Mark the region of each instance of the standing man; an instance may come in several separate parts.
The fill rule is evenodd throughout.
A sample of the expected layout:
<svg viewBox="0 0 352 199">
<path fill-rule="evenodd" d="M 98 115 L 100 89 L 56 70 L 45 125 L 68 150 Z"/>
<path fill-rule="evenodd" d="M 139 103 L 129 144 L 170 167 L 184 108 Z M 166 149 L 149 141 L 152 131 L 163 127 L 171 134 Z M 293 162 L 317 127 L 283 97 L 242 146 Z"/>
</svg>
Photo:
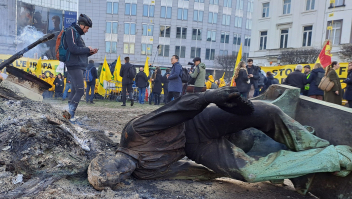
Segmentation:
<svg viewBox="0 0 352 199">
<path fill-rule="evenodd" d="M 260 77 L 259 75 L 260 69 L 261 71 L 260 67 L 253 65 L 253 59 L 248 59 L 247 63 L 249 64 L 246 66 L 248 73 L 248 77 L 250 80 L 250 90 L 248 95 L 248 99 L 253 97 L 259 95 L 259 92 L 258 81 Z"/>
<path fill-rule="evenodd" d="M 168 90 L 169 90 L 167 98 L 167 103 L 171 101 L 173 99 L 179 98 L 182 91 L 182 82 L 181 78 L 182 72 L 182 67 L 179 62 L 179 56 L 177 55 L 173 55 L 171 59 L 171 63 L 173 64 L 171 70 L 170 75 L 167 76 L 169 81 Z"/>
<path fill-rule="evenodd" d="M 288 75 L 284 83 L 284 84 L 299 88 L 301 89 L 301 94 L 302 94 L 304 87 L 304 86 L 306 82 L 306 75 L 302 73 L 302 65 L 298 65 L 295 67 L 295 71 L 289 74 Z"/>
<path fill-rule="evenodd" d="M 135 79 L 136 85 L 138 88 L 139 95 L 138 99 L 140 104 L 144 104 L 144 100 L 145 96 L 146 88 L 148 85 L 148 77 L 147 77 L 143 67 L 140 67 L 139 69 L 139 73 L 137 74 Z"/>
<path fill-rule="evenodd" d="M 67 98 L 68 94 L 68 90 L 71 89 L 71 77 L 67 71 L 64 73 L 64 76 L 66 76 L 66 84 L 65 89 L 63 95 L 62 101 L 63 101 Z"/>
<path fill-rule="evenodd" d="M 97 77 L 97 71 L 95 65 L 94 67 L 94 62 L 93 60 L 89 60 L 89 63 L 86 70 L 86 75 L 85 73 L 86 76 L 90 75 L 88 74 L 87 73 L 90 73 L 93 78 L 92 77 L 92 81 L 87 81 L 87 77 L 86 80 L 87 87 L 86 92 L 86 103 L 89 103 L 94 104 L 93 100 L 94 96 L 95 85 Z M 89 92 L 91 89 L 91 94 L 89 97 Z"/>
<path fill-rule="evenodd" d="M 92 21 L 88 16 L 84 14 L 80 14 L 78 21 L 78 24 L 74 24 L 66 30 L 65 35 L 64 45 L 68 47 L 66 65 L 68 72 L 72 79 L 71 80 L 72 85 L 71 92 L 68 103 L 69 105 L 69 112 L 72 118 L 74 118 L 75 112 L 78 106 L 80 100 L 84 93 L 84 81 L 83 72 L 85 71 L 88 64 L 88 57 L 98 52 L 98 49 L 94 49 L 90 47 L 86 47 L 84 42 L 81 36 L 88 32 L 88 31 L 92 26 Z"/>
<path fill-rule="evenodd" d="M 120 71 L 120 75 L 122 78 L 122 100 L 123 104 L 120 106 L 126 106 L 126 89 L 129 94 L 129 100 L 131 101 L 131 105 L 132 107 L 134 103 L 132 93 L 132 87 L 134 76 L 135 75 L 131 74 L 130 73 L 131 66 L 134 70 L 134 66 L 128 62 L 130 61 L 129 57 L 125 57 L 125 64 L 123 64 Z"/>
<path fill-rule="evenodd" d="M 304 68 L 304 73 L 306 76 L 306 80 L 308 80 L 310 76 L 311 69 L 310 65 L 305 65 Z M 303 95 L 308 96 L 308 92 L 310 87 L 310 84 L 306 84 L 304 87 Z"/>
<path fill-rule="evenodd" d="M 194 70 L 189 73 L 192 79 L 193 78 L 195 80 L 194 87 L 194 92 L 202 92 L 202 90 L 205 86 L 205 79 L 206 71 L 206 67 L 204 63 L 201 63 L 201 58 L 199 57 L 195 57 L 193 60 L 195 66 Z"/>
<path fill-rule="evenodd" d="M 166 69 L 166 73 L 164 75 L 162 79 L 164 94 L 164 98 L 163 102 L 166 104 L 167 103 L 168 89 L 169 80 L 168 79 L 168 75 L 170 75 L 170 69 L 168 69 L 170 68 Z"/>
</svg>

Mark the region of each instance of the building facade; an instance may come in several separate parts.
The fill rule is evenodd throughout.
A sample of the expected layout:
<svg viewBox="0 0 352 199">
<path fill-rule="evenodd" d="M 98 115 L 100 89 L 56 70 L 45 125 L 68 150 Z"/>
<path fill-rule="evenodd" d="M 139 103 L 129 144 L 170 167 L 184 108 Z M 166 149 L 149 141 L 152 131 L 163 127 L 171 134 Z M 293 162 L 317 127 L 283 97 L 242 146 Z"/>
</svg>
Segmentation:
<svg viewBox="0 0 352 199">
<path fill-rule="evenodd" d="M 139 65 L 144 65 L 147 56 L 150 57 L 149 64 L 156 66 L 170 66 L 170 58 L 175 54 L 179 55 L 181 64 L 185 65 L 195 57 L 199 56 L 209 69 L 216 67 L 214 63 L 215 57 L 221 55 L 230 55 L 238 52 L 241 42 L 243 45 L 243 52 L 248 56 L 251 37 L 252 20 L 254 0 L 145 0 L 101 0 L 97 1 L 83 0 L 79 0 L 78 12 L 87 14 L 93 20 L 93 26 L 84 37 L 87 46 L 91 46 L 95 48 L 99 48 L 99 52 L 95 55 L 91 57 L 95 62 L 102 63 L 105 56 L 109 63 L 113 62 L 120 55 L 122 61 L 124 57 L 129 56 L 132 64 Z"/>
<path fill-rule="evenodd" d="M 339 61 L 348 61 L 345 57 L 341 56 L 341 46 L 346 44 L 351 43 L 351 39 L 352 15 L 348 14 L 352 11 L 352 1 L 342 0 L 335 0 L 335 4 L 330 4 L 330 0 L 257 0 L 254 7 L 252 38 L 249 57 L 254 59 L 254 63 L 263 66 L 277 65 L 280 61 L 280 55 L 282 51 L 293 49 L 322 49 L 324 41 L 328 39 L 332 42 L 333 46 L 331 51 L 333 56 L 332 59 Z"/>
</svg>

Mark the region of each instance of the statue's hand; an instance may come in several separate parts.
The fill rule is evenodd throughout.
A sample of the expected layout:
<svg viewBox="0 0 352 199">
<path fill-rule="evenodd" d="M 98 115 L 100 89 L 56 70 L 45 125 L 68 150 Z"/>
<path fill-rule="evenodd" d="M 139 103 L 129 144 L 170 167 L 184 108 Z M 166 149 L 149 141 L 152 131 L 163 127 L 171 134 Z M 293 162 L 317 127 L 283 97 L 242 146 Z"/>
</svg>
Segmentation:
<svg viewBox="0 0 352 199">
<path fill-rule="evenodd" d="M 344 145 L 339 145 L 335 147 L 339 155 L 339 159 L 340 165 L 342 170 L 352 171 L 352 148 L 350 146 Z"/>
<path fill-rule="evenodd" d="M 205 100 L 210 103 L 214 103 L 220 108 L 230 113 L 242 115 L 247 115 L 252 114 L 254 110 L 253 106 L 251 102 L 242 98 L 236 87 L 223 87 L 218 89 L 210 90 L 206 91 L 205 96 Z"/>
</svg>

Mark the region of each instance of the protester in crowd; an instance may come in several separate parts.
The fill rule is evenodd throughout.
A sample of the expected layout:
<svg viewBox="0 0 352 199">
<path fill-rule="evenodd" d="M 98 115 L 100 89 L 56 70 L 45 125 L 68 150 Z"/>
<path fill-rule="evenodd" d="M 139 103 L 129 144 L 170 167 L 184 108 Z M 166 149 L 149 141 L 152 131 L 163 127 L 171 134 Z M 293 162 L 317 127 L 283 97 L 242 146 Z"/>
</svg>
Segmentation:
<svg viewBox="0 0 352 199">
<path fill-rule="evenodd" d="M 199 57 L 197 57 L 193 59 L 194 65 L 194 70 L 189 72 L 191 78 L 195 79 L 194 84 L 194 92 L 202 92 L 203 87 L 204 89 L 205 83 L 206 67 L 204 63 L 201 63 L 201 58 Z"/>
<path fill-rule="evenodd" d="M 49 77 L 47 79 L 47 83 L 48 83 L 53 87 L 49 88 L 48 96 L 49 100 L 51 98 L 53 98 L 55 89 L 55 83 L 54 85 L 55 78 L 53 74 L 54 73 L 50 73 Z"/>
<path fill-rule="evenodd" d="M 71 88 L 71 78 L 70 74 L 66 72 L 67 73 L 63 73 L 66 75 L 66 81 L 65 79 L 66 83 L 65 86 L 65 90 L 64 90 L 62 99 L 63 101 L 67 98 L 68 94 L 68 92 Z"/>
<path fill-rule="evenodd" d="M 264 87 L 265 85 L 266 75 L 264 71 L 260 70 L 259 72 L 258 87 L 259 93 L 255 92 L 254 98 L 255 96 L 256 98 L 259 94 L 263 93 Z"/>
<path fill-rule="evenodd" d="M 86 83 L 87 87 L 86 92 L 86 103 L 89 103 L 94 104 L 93 100 L 94 98 L 94 94 L 96 79 L 98 78 L 97 75 L 97 71 L 93 60 L 89 60 L 89 63 L 86 69 L 85 76 L 85 77 L 90 75 L 88 74 L 90 73 L 93 79 L 91 80 L 93 81 L 87 81 L 87 77 L 86 79 Z M 91 90 L 91 95 L 89 95 L 89 93 Z M 88 78 L 89 80 L 89 77 Z"/>
<path fill-rule="evenodd" d="M 246 63 L 243 61 L 241 61 L 237 67 L 236 66 L 234 77 L 236 84 L 236 86 L 241 95 L 244 99 L 246 99 L 249 97 L 247 96 L 251 86 L 249 81 L 250 76 L 249 75 L 246 67 Z"/>
<path fill-rule="evenodd" d="M 154 105 L 159 105 L 160 103 L 160 96 L 162 89 L 162 77 L 160 68 L 155 71 L 156 75 L 154 79 L 151 80 L 154 82 L 154 86 L 152 92 L 153 90 L 154 101 Z"/>
<path fill-rule="evenodd" d="M 170 75 L 170 69 L 166 69 L 166 73 L 164 75 L 162 80 L 164 93 L 164 98 L 163 102 L 166 104 L 167 103 L 168 89 L 169 80 L 168 80 L 167 76 Z"/>
<path fill-rule="evenodd" d="M 334 84 L 333 88 L 329 91 L 324 91 L 324 100 L 327 102 L 333 103 L 335 104 L 342 105 L 342 95 L 341 90 L 342 92 L 340 81 L 336 71 L 340 66 L 338 62 L 336 61 L 334 61 L 327 67 L 325 75 L 326 76 L 330 79 L 330 81 L 334 83 Z"/>
<path fill-rule="evenodd" d="M 299 88 L 301 89 L 301 95 L 304 89 L 304 85 L 306 84 L 306 75 L 302 73 L 302 65 L 298 65 L 295 67 L 295 71 L 289 74 L 288 75 L 284 83 L 284 84 Z"/>
<path fill-rule="evenodd" d="M 88 57 L 98 52 L 98 49 L 94 49 L 91 47 L 86 47 L 82 37 L 81 36 L 88 32 L 88 31 L 92 26 L 92 21 L 88 16 L 84 14 L 80 14 L 78 20 L 78 24 L 74 24 L 65 30 L 65 38 L 64 43 L 68 48 L 68 53 L 70 53 L 69 60 L 66 60 L 65 65 L 66 63 L 67 70 L 71 77 L 71 93 L 69 97 L 68 103 L 69 107 L 69 112 L 72 118 L 74 118 L 75 112 L 78 106 L 79 102 L 81 98 L 84 94 L 84 79 L 83 72 L 85 71 L 88 64 Z"/>
<path fill-rule="evenodd" d="M 209 75 L 208 77 L 208 81 L 206 83 L 206 89 L 214 89 L 218 88 L 218 85 L 216 84 L 212 75 Z"/>
<path fill-rule="evenodd" d="M 315 99 L 322 100 L 323 100 L 324 92 L 324 91 L 318 88 L 319 83 L 320 85 L 321 80 L 324 76 L 325 75 L 325 71 L 320 63 L 316 63 L 312 71 L 308 74 L 306 83 L 309 84 L 309 89 L 307 95 L 308 96 Z"/>
<path fill-rule="evenodd" d="M 352 62 L 350 62 L 348 66 L 348 73 L 347 77 L 344 81 L 347 85 L 344 96 L 344 99 L 348 100 L 349 107 L 352 108 Z"/>
<path fill-rule="evenodd" d="M 134 77 L 131 76 L 134 76 L 130 74 L 130 70 L 134 69 L 134 67 L 133 65 L 128 62 L 130 62 L 130 58 L 129 57 L 125 57 L 125 64 L 123 64 L 120 71 L 120 75 L 122 78 L 122 100 L 123 104 L 120 106 L 126 106 L 126 90 L 129 94 L 129 100 L 131 103 L 131 107 L 134 104 L 132 92 L 133 92 L 132 86 Z"/>
<path fill-rule="evenodd" d="M 171 59 L 172 66 L 171 70 L 170 75 L 167 76 L 169 81 L 168 89 L 169 93 L 168 91 L 167 103 L 171 101 L 173 99 L 175 99 L 179 97 L 182 91 L 182 82 L 181 78 L 182 72 L 182 67 L 180 63 L 179 62 L 179 56 L 177 55 L 173 55 Z"/>
<path fill-rule="evenodd" d="M 152 75 L 150 76 L 151 88 L 149 98 L 149 104 L 152 105 L 152 103 L 154 100 L 153 90 L 155 82 L 152 80 L 155 80 L 156 76 L 156 73 L 158 69 L 159 71 L 160 67 L 156 66 L 155 70 L 154 70 Z"/>
<path fill-rule="evenodd" d="M 259 77 L 260 79 L 259 73 L 261 69 L 260 67 L 253 65 L 253 59 L 248 59 L 247 63 L 248 65 L 246 66 L 248 73 L 250 81 L 250 89 L 248 94 L 248 98 L 253 98 L 255 96 L 259 95 L 259 90 L 258 83 Z"/>
<path fill-rule="evenodd" d="M 147 77 L 143 67 L 140 67 L 139 69 L 139 73 L 137 74 L 135 79 L 136 85 L 136 87 L 138 87 L 139 96 L 138 97 L 138 101 L 140 104 L 144 104 L 144 100 L 145 96 L 146 88 L 148 85 L 148 77 Z"/>
<path fill-rule="evenodd" d="M 59 73 L 55 79 L 54 81 L 55 89 L 55 99 L 59 99 L 57 98 L 62 97 L 64 86 L 64 80 L 61 73 Z"/>
<path fill-rule="evenodd" d="M 304 74 L 306 75 L 306 79 L 307 81 L 310 76 L 311 69 L 310 65 L 305 65 L 304 68 Z M 308 96 L 308 93 L 310 85 L 311 84 L 307 83 L 306 84 L 304 87 L 303 93 L 302 94 L 306 96 Z"/>
<path fill-rule="evenodd" d="M 274 78 L 273 74 L 269 71 L 266 74 L 266 78 L 264 83 L 264 87 L 263 88 L 262 93 L 266 91 L 272 84 L 278 84 L 278 80 Z"/>
<path fill-rule="evenodd" d="M 219 88 L 224 87 L 226 86 L 226 82 L 225 82 L 224 78 L 220 78 L 219 81 L 220 81 L 219 84 Z"/>
</svg>

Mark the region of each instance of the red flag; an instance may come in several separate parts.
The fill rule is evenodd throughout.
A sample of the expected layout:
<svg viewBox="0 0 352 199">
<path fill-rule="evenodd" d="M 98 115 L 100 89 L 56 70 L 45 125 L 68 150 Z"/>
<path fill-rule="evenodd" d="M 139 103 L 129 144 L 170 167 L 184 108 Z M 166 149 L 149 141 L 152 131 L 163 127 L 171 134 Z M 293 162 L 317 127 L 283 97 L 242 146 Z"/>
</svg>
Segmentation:
<svg viewBox="0 0 352 199">
<path fill-rule="evenodd" d="M 321 63 L 323 67 L 324 68 L 330 65 L 332 61 L 331 60 L 332 55 L 331 52 L 331 48 L 330 41 L 328 40 L 320 53 L 318 58 L 316 62 L 317 63 Z"/>
</svg>

